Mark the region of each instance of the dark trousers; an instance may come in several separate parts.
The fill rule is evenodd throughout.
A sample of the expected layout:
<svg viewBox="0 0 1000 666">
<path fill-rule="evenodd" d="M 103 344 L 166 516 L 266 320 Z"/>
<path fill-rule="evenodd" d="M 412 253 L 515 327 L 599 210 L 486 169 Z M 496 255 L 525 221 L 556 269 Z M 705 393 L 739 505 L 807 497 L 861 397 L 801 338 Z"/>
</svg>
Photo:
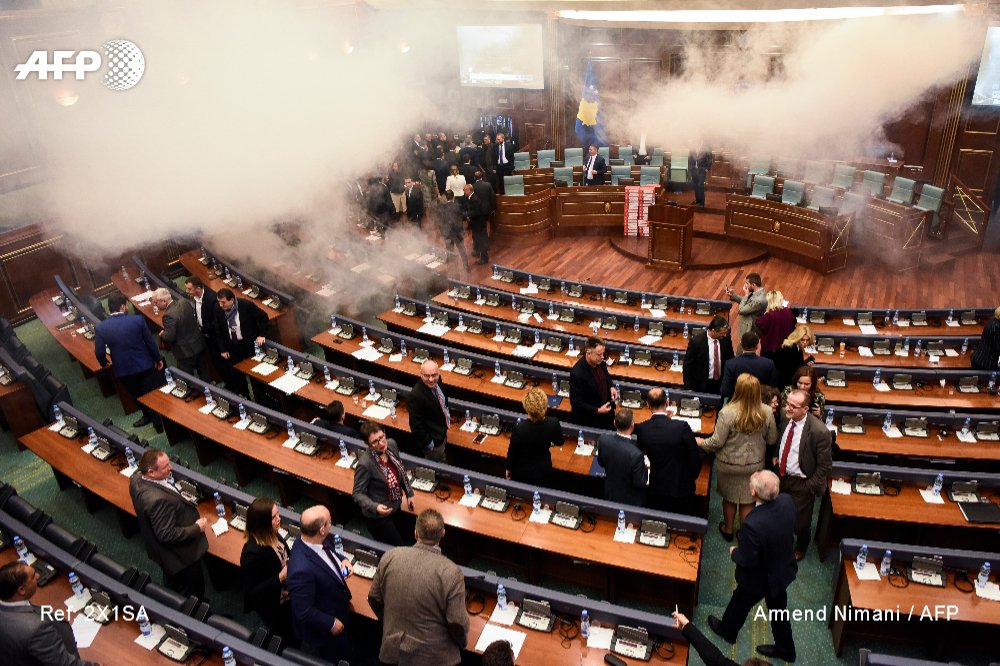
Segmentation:
<svg viewBox="0 0 1000 666">
<path fill-rule="evenodd" d="M 811 525 L 815 496 L 806 485 L 806 479 L 792 476 L 786 476 L 781 479 L 780 488 L 781 492 L 787 492 L 793 499 L 797 512 L 795 528 L 796 541 L 795 550 L 804 553 L 807 549 L 811 536 Z"/>
<path fill-rule="evenodd" d="M 394 513 L 384 517 L 378 518 L 365 517 L 365 521 L 373 538 L 378 541 L 395 546 L 405 546 L 407 543 L 402 536 L 406 531 L 404 516 L 401 510 L 397 509 Z"/>
<path fill-rule="evenodd" d="M 650 493 L 647 497 L 646 503 L 646 507 L 651 509 L 693 516 L 701 514 L 701 508 L 699 504 L 699 499 L 695 496 L 672 497 Z"/>
<path fill-rule="evenodd" d="M 693 170 L 692 177 L 693 186 L 695 197 L 695 203 L 704 206 L 705 202 L 705 188 L 707 175 L 707 171 L 696 168 Z"/>
<path fill-rule="evenodd" d="M 218 355 L 216 361 L 217 369 L 225 384 L 226 389 L 245 397 L 249 397 L 249 393 L 246 374 L 245 375 L 234 366 L 244 359 L 231 354 L 230 359 L 225 359 Z"/>
<path fill-rule="evenodd" d="M 488 260 L 489 242 L 485 221 L 482 223 L 470 224 L 470 230 L 472 235 L 474 255 L 484 260 Z"/>
<path fill-rule="evenodd" d="M 756 603 L 763 599 L 769 611 L 783 611 L 787 609 L 787 591 L 783 590 L 777 595 L 753 593 L 738 585 L 725 610 L 721 623 L 721 632 L 723 637 L 731 643 L 736 641 L 739 632 L 746 620 L 747 616 Z M 787 617 L 783 619 L 772 619 L 770 624 L 774 639 L 774 643 L 780 652 L 795 653 L 795 649 L 790 621 Z"/>
<path fill-rule="evenodd" d="M 209 378 L 203 353 L 199 353 L 194 356 L 188 357 L 180 357 L 175 354 L 175 360 L 178 368 L 190 374 L 195 375 L 205 380 Z"/>
<path fill-rule="evenodd" d="M 164 382 L 161 372 L 154 368 L 150 368 L 141 372 L 117 377 L 122 387 L 134 398 L 138 401 L 139 397 L 148 393 L 161 386 Z M 144 417 L 154 424 L 161 424 L 162 422 L 159 415 L 151 409 L 140 403 L 140 408 Z"/>
<path fill-rule="evenodd" d="M 205 597 L 205 582 L 202 562 L 200 558 L 198 560 L 181 570 L 173 574 L 169 574 L 164 570 L 164 586 L 180 594 L 187 596 L 194 595 L 201 599 Z"/>
</svg>

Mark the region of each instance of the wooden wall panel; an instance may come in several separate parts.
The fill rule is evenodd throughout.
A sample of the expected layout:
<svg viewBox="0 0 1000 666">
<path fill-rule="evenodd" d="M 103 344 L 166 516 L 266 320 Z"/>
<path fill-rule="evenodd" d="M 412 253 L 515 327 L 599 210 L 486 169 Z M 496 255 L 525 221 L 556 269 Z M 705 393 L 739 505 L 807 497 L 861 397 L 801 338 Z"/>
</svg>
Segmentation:
<svg viewBox="0 0 1000 666">
<path fill-rule="evenodd" d="M 969 187 L 977 195 L 982 196 L 991 186 L 992 181 L 989 176 L 996 173 L 993 167 L 994 150 L 959 149 L 953 169 L 953 173 Z"/>
</svg>

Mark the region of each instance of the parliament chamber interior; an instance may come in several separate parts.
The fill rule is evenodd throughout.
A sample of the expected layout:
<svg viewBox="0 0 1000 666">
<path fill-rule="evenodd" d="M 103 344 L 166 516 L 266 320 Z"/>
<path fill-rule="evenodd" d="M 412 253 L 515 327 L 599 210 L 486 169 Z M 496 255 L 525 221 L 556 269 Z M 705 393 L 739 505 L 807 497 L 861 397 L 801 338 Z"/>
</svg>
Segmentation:
<svg viewBox="0 0 1000 666">
<path fill-rule="evenodd" d="M 357 0 L 213 5 L 28 1 L 2 4 L 0 166 L 0 566 L 23 559 L 41 576 L 31 603 L 67 611 L 81 659 L 100 663 L 335 664 L 307 640 L 280 584 L 285 630 L 251 604 L 245 560 L 257 498 L 273 500 L 277 553 L 307 540 L 310 507 L 329 508 L 337 553 L 351 561 L 345 664 L 379 664 L 385 657 L 382 611 L 370 602 L 375 571 L 432 508 L 444 519 L 441 553 L 461 568 L 469 627 L 460 663 L 479 665 L 490 643 L 507 641 L 516 664 L 993 664 L 998 658 L 1000 531 L 1000 223 L 993 220 L 1000 177 L 1000 12 L 992 3 L 937 5 L 902 0 L 874 7 L 731 2 L 714 10 L 686 2 L 473 2 L 459 8 L 434 0 Z M 149 543 L 149 520 L 134 491 L 158 449 L 170 459 L 169 485 L 202 527 L 207 546 L 191 564 L 204 579 L 193 593 Z M 755 435 L 757 458 L 733 473 L 734 418 L 755 403 L 773 432 Z M 733 642 L 724 633 L 752 570 L 769 590 L 779 557 L 793 572 L 781 591 L 757 595 Z M 760 542 L 764 511 L 786 499 L 796 513 L 795 530 L 767 522 L 793 549 Z M 636 495 L 621 494 L 622 462 L 607 454 L 626 439 L 640 457 Z M 369 462 L 389 480 L 390 521 L 358 480 Z M 792 651 L 765 601 L 786 598 Z M 774 471 L 776 499 L 749 479 L 764 467 Z M 397 472 L 373 453 L 384 431 Z M 656 441 L 660 410 L 678 434 Z M 104 623 L 83 616 L 103 603 Z M 149 614 L 151 637 L 131 611 Z"/>
</svg>

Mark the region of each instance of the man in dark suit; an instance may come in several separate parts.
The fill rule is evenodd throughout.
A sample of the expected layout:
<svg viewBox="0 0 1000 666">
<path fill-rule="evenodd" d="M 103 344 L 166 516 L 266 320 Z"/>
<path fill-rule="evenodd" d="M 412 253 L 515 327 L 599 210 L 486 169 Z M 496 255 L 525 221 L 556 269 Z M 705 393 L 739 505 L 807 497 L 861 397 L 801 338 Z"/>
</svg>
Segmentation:
<svg viewBox="0 0 1000 666">
<path fill-rule="evenodd" d="M 778 426 L 779 437 L 777 449 L 772 447 L 769 457 L 774 469 L 780 479 L 781 491 L 791 496 L 794 501 L 797 513 L 795 528 L 795 559 L 800 560 L 804 557 L 810 538 L 814 498 L 823 496 L 827 489 L 827 479 L 832 469 L 832 440 L 830 432 L 819 418 L 810 413 L 811 397 L 806 391 L 793 390 L 786 399 L 784 416 Z"/>
<path fill-rule="evenodd" d="M 642 451 L 636 446 L 631 437 L 634 427 L 634 416 L 629 408 L 621 408 L 616 411 L 614 419 L 616 434 L 607 433 L 600 436 L 598 440 L 598 463 L 605 469 L 604 496 L 607 501 L 633 506 L 644 506 L 648 474 Z"/>
<path fill-rule="evenodd" d="M 731 359 L 725 365 L 720 393 L 725 398 L 731 397 L 735 388 L 736 379 L 743 373 L 749 373 L 758 379 L 761 384 L 777 388 L 777 372 L 773 360 L 759 356 L 759 335 L 750 330 L 741 337 L 742 354 Z"/>
<path fill-rule="evenodd" d="M 461 257 L 466 272 L 470 271 L 465 245 L 464 227 L 465 213 L 464 207 L 455 199 L 454 194 L 451 190 L 445 190 L 445 202 L 438 206 L 435 212 L 437 226 L 446 250 L 452 256 L 456 253 Z"/>
<path fill-rule="evenodd" d="M 702 150 L 689 153 L 689 170 L 691 174 L 692 181 L 695 198 L 693 204 L 705 208 L 705 187 L 708 173 L 713 164 L 713 156 L 711 150 Z"/>
<path fill-rule="evenodd" d="M 193 276 L 186 280 L 185 285 L 186 292 L 193 302 L 196 318 L 206 339 L 206 343 L 211 347 L 210 338 L 215 331 L 215 312 L 218 306 L 216 293 L 211 289 L 206 287 L 200 278 Z"/>
<path fill-rule="evenodd" d="M 765 600 L 775 641 L 773 645 L 759 645 L 756 651 L 765 656 L 779 658 L 791 662 L 795 661 L 796 654 L 790 622 L 787 615 L 787 588 L 796 578 L 797 564 L 792 553 L 794 536 L 795 508 L 792 498 L 786 494 L 779 494 L 779 481 L 771 471 L 764 470 L 753 473 L 750 480 L 751 496 L 758 503 L 743 522 L 739 535 L 739 546 L 730 548 L 731 558 L 736 565 L 735 575 L 737 586 L 721 619 L 711 614 L 707 619 L 711 629 L 729 643 L 733 644 L 750 611 L 761 599 Z"/>
<path fill-rule="evenodd" d="M 317 650 L 322 658 L 335 663 L 349 657 L 349 644 L 346 633 L 346 624 L 350 612 L 349 605 L 352 596 L 345 579 L 350 573 L 350 562 L 334 552 L 332 540 L 328 541 L 332 523 L 331 514 L 325 506 L 317 505 L 303 511 L 300 521 L 301 533 L 292 548 L 288 562 L 286 583 L 293 616 L 293 626 L 297 637 Z"/>
<path fill-rule="evenodd" d="M 439 369 L 435 361 L 427 360 L 420 367 L 420 380 L 413 387 L 407 400 L 407 405 L 409 412 L 409 423 L 414 442 L 424 456 L 431 460 L 446 462 L 445 448 L 448 430 L 451 424 L 451 418 L 447 407 L 448 401 L 441 387 Z"/>
<path fill-rule="evenodd" d="M 725 366 L 734 356 L 728 320 L 716 314 L 705 331 L 699 331 L 690 337 L 683 363 L 684 386 L 690 390 L 706 393 L 719 393 Z"/>
<path fill-rule="evenodd" d="M 496 143 L 494 147 L 494 170 L 496 181 L 494 189 L 496 193 L 502 195 L 505 193 L 504 184 L 504 176 L 512 175 L 514 170 L 514 154 L 516 150 L 512 142 L 507 142 L 504 133 L 498 133 L 496 136 Z"/>
<path fill-rule="evenodd" d="M 317 417 L 312 420 L 312 424 L 316 425 L 321 428 L 331 431 L 343 436 L 358 439 L 362 439 L 361 432 L 356 428 L 345 424 L 345 411 L 343 403 L 336 399 L 325 408 L 325 417 Z"/>
<path fill-rule="evenodd" d="M 254 355 L 254 343 L 264 344 L 268 321 L 267 315 L 253 302 L 237 298 L 231 289 L 222 287 L 217 294 L 218 306 L 215 312 L 215 338 L 217 342 L 217 355 L 220 360 L 218 367 L 228 389 L 246 396 L 247 391 L 246 377 L 234 368 L 237 363 Z"/>
<path fill-rule="evenodd" d="M 695 484 L 702 465 L 701 454 L 690 426 L 686 422 L 671 419 L 667 412 L 667 394 L 661 387 L 648 390 L 646 401 L 652 413 L 651 418 L 636 427 L 638 448 L 650 459 L 650 480 L 646 506 L 653 509 L 693 515 L 698 512 Z"/>
<path fill-rule="evenodd" d="M 94 662 L 85 661 L 79 657 L 72 629 L 66 621 L 52 619 L 49 612 L 43 620 L 43 608 L 29 603 L 36 591 L 39 575 L 35 569 L 20 560 L 15 560 L 0 567 L 0 621 L 0 652 L 3 656 L 3 662 L 9 666 L 28 666 L 47 665 L 70 666 L 99 666 Z"/>
<path fill-rule="evenodd" d="M 404 183 L 406 206 L 406 213 L 409 221 L 419 227 L 421 225 L 425 211 L 425 207 L 423 193 L 423 189 L 419 183 L 415 183 L 411 178 L 405 178 Z"/>
<path fill-rule="evenodd" d="M 570 373 L 570 391 L 571 413 L 574 421 L 580 424 L 605 429 L 613 429 L 614 407 L 618 399 L 618 391 L 614 386 L 604 360 L 606 345 L 599 337 L 591 336 L 586 341 L 582 357 L 575 363 Z"/>
<path fill-rule="evenodd" d="M 489 240 L 487 234 L 485 209 L 487 204 L 477 196 L 473 185 L 467 183 L 464 187 L 465 211 L 473 241 L 473 252 L 478 257 L 477 264 L 484 265 L 489 262 Z"/>
<path fill-rule="evenodd" d="M 188 373 L 206 377 L 205 367 L 202 360 L 205 347 L 205 341 L 196 317 L 194 306 L 188 301 L 183 299 L 174 301 L 170 292 L 164 288 L 157 288 L 153 294 L 152 301 L 162 312 L 163 329 L 159 334 L 162 341 L 168 345 L 173 353 L 178 367 Z"/>
<path fill-rule="evenodd" d="M 200 516 L 197 507 L 184 499 L 170 481 L 172 467 L 167 453 L 150 447 L 138 460 L 138 472 L 130 478 L 129 491 L 139 524 L 139 530 L 149 557 L 160 565 L 164 575 L 164 586 L 181 594 L 203 597 L 205 589 L 202 559 L 208 549 L 206 534 L 208 520 Z"/>
<path fill-rule="evenodd" d="M 482 201 L 484 215 L 488 218 L 493 214 L 496 205 L 495 192 L 489 182 L 485 179 L 483 170 L 479 169 L 475 173 L 473 184 L 473 189 L 476 195 Z"/>
<path fill-rule="evenodd" d="M 588 156 L 584 163 L 582 180 L 583 186 L 604 185 L 604 179 L 607 168 L 606 162 L 602 156 L 598 154 L 598 150 L 596 145 L 590 145 Z"/>
<path fill-rule="evenodd" d="M 128 314 L 126 298 L 119 293 L 113 293 L 107 298 L 111 317 L 97 324 L 94 339 L 96 357 L 101 367 L 108 367 L 107 349 L 111 351 L 111 370 L 124 390 L 136 399 L 162 385 L 161 371 L 164 366 L 163 358 L 142 316 Z M 140 404 L 142 417 L 133 423 L 133 427 L 140 428 L 152 423 L 158 433 L 163 431 L 162 419 L 155 412 Z"/>
<path fill-rule="evenodd" d="M 462 662 L 462 650 L 468 642 L 470 624 L 465 602 L 466 596 L 465 580 L 460 568 L 442 554 L 439 544 L 445 533 L 443 517 L 435 509 L 424 509 L 417 518 L 415 532 L 416 544 L 412 547 L 397 547 L 386 553 L 380 561 L 368 595 L 369 605 L 383 624 L 383 637 L 379 657 L 380 663 L 404 666 L 453 666 Z"/>
<path fill-rule="evenodd" d="M 480 165 L 484 171 L 485 175 L 490 182 L 495 182 L 495 165 L 496 161 L 495 152 L 495 146 L 492 141 L 490 134 L 486 133 L 483 137 L 483 143 L 479 154 L 480 158 Z"/>
</svg>

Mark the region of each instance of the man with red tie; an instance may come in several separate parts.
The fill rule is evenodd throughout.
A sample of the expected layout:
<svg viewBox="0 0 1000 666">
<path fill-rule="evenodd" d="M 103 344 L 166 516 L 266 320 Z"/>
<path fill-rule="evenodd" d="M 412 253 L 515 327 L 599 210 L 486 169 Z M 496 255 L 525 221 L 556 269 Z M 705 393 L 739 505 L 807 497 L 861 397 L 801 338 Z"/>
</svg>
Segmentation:
<svg viewBox="0 0 1000 666">
<path fill-rule="evenodd" d="M 795 528 L 796 539 L 795 550 L 796 561 L 804 557 L 810 539 L 813 504 L 816 497 L 827 491 L 827 480 L 832 468 L 832 441 L 830 432 L 820 419 L 810 413 L 811 397 L 806 391 L 794 390 L 788 396 L 785 406 L 785 415 L 779 424 L 778 448 L 769 454 L 774 470 L 780 478 L 780 490 L 793 498 L 797 513 Z"/>
<path fill-rule="evenodd" d="M 300 521 L 301 533 L 292 548 L 287 565 L 287 585 L 293 618 L 293 626 L 297 637 L 317 650 L 322 658 L 334 663 L 349 658 L 349 644 L 346 633 L 351 593 L 345 581 L 351 570 L 349 561 L 334 552 L 330 536 L 332 520 L 330 512 L 325 506 L 317 505 L 303 511 Z"/>
<path fill-rule="evenodd" d="M 735 356 L 730 335 L 729 320 L 716 314 L 705 331 L 699 331 L 690 337 L 683 363 L 683 371 L 684 387 L 694 391 L 718 394 L 720 389 L 725 363 Z"/>
</svg>

